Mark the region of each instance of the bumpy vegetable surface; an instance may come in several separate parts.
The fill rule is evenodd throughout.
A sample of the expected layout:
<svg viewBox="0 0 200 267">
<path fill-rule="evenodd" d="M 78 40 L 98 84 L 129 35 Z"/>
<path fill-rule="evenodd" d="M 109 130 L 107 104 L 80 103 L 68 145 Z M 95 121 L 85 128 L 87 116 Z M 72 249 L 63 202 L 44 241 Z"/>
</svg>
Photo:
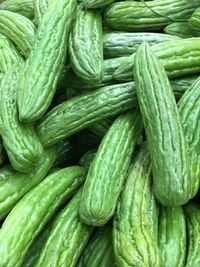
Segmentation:
<svg viewBox="0 0 200 267">
<path fill-rule="evenodd" d="M 147 267 L 159 267 L 163 266 L 162 264 L 160 252 L 158 246 L 157 239 L 158 213 L 157 206 L 153 192 L 152 187 L 151 169 L 149 156 L 144 146 L 131 167 L 118 203 L 114 219 L 113 238 L 114 252 L 117 263 L 120 267 L 142 266 Z"/>
<path fill-rule="evenodd" d="M 35 237 L 39 234 L 45 225 L 56 211 L 77 189 L 84 181 L 85 170 L 83 167 L 73 166 L 61 170 L 50 175 L 42 182 L 23 197 L 12 210 L 10 214 L 7 217 L 2 226 L 0 233 L 0 266 L 5 267 L 17 267 L 21 265 L 30 246 Z"/>
<path fill-rule="evenodd" d="M 199 32 L 200 30 L 200 24 L 199 26 L 200 20 L 200 8 L 197 8 L 194 12 L 189 20 L 189 26 L 192 27 L 190 28 Z"/>
<path fill-rule="evenodd" d="M 75 267 L 78 259 L 82 252 L 91 234 L 92 234 L 93 228 L 86 225 L 81 222 L 79 216 L 78 209 L 81 196 L 81 189 L 76 194 L 63 210 L 59 213 L 57 217 L 53 223 L 52 228 L 46 241 L 42 249 L 38 259 L 34 265 L 34 267 L 46 267 L 50 263 L 52 267 L 62 266 L 69 267 Z M 55 239 L 56 241 L 56 247 L 55 244 Z"/>
<path fill-rule="evenodd" d="M 104 227 L 97 229 L 93 235 L 92 236 L 82 254 L 78 262 L 77 267 L 90 267 L 88 266 L 97 267 L 113 267 L 114 265 L 113 249 L 112 245 L 112 241 L 111 237 L 112 229 L 110 224 L 109 224 Z"/>
<path fill-rule="evenodd" d="M 24 56 L 24 57 L 28 57 L 29 54 L 33 44 L 35 40 L 35 27 L 33 23 L 30 20 L 23 16 L 17 13 L 5 10 L 0 10 L 0 34 L 4 35 L 8 38 L 13 41 L 13 42 L 18 48 Z"/>
<path fill-rule="evenodd" d="M 176 36 L 183 38 L 188 38 L 200 35 L 200 33 L 198 33 L 198 31 L 191 30 L 191 28 L 189 26 L 188 22 L 175 22 L 170 24 L 164 29 L 165 34 L 166 33 L 172 35 L 178 37 Z"/>
<path fill-rule="evenodd" d="M 113 0 L 82 0 L 82 2 L 84 2 L 85 7 L 88 8 L 93 8 L 91 9 L 96 8 L 101 8 L 106 6 L 115 1 Z"/>
<path fill-rule="evenodd" d="M 79 77 L 85 82 L 89 84 L 95 84 L 100 82 L 102 78 L 103 72 L 103 47 L 102 21 L 100 12 L 94 11 L 82 10 L 78 10 L 75 21 L 72 27 L 69 40 L 69 51 L 71 62 L 72 67 L 74 71 L 77 75 Z"/>
<path fill-rule="evenodd" d="M 182 78 L 170 80 L 171 85 L 173 90 L 176 97 L 179 98 L 188 90 L 193 83 L 197 80 L 198 76 L 199 75 L 193 75 L 191 76 L 187 76 Z"/>
<path fill-rule="evenodd" d="M 7 1 L 3 1 L 0 5 L 0 9 L 5 10 L 6 10 L 18 13 L 28 18 L 32 19 L 34 16 L 33 2 L 36 0 L 5 0 Z"/>
<path fill-rule="evenodd" d="M 104 50 L 104 56 L 108 58 L 115 57 L 128 56 L 135 52 L 136 52 L 137 48 L 143 43 L 141 42 L 147 42 L 151 45 L 172 40 L 177 40 L 180 38 L 165 34 L 160 33 L 140 32 L 135 33 L 123 32 L 109 32 L 104 34 L 103 38 Z"/>
<path fill-rule="evenodd" d="M 20 82 L 17 89 L 18 95 L 17 100 L 20 120 L 25 121 L 34 121 L 40 118 L 45 113 L 51 102 L 55 92 L 58 80 L 62 70 L 65 61 L 68 35 L 69 30 L 76 6 L 76 0 L 62 0 L 64 1 L 53 0 L 50 4 L 46 12 L 38 29 L 34 44 L 24 69 L 20 77 Z"/>
<path fill-rule="evenodd" d="M 200 231 L 199 227 L 200 223 L 200 207 L 198 204 L 190 202 L 184 208 L 185 213 L 186 217 L 187 228 L 188 236 L 188 252 L 186 264 L 185 266 L 188 267 L 198 267 L 200 264 Z"/>
<path fill-rule="evenodd" d="M 152 167 L 154 182 L 153 184 L 155 193 L 158 200 L 165 206 L 177 206 L 185 204 L 191 198 L 191 185 L 192 181 L 188 167 L 190 163 L 189 160 L 188 149 L 175 100 L 170 84 L 164 69 L 160 63 L 153 54 L 148 43 L 143 43 L 136 53 L 134 73 L 136 84 L 136 90 L 139 103 L 147 136 L 149 150 L 152 162 Z"/>
<path fill-rule="evenodd" d="M 148 3 L 143 2 L 131 1 L 124 1 L 111 4 L 105 11 L 104 14 L 105 20 L 109 28 L 117 30 L 132 31 L 153 31 L 160 30 L 173 21 L 186 20 L 191 16 L 193 11 L 200 5 L 200 0 L 190 0 L 192 1 L 184 0 L 157 0 L 153 1 L 148 1 Z"/>
<path fill-rule="evenodd" d="M 34 8 L 35 16 L 37 24 L 40 24 L 43 17 L 46 11 L 48 6 L 49 0 L 34 0 Z"/>
<path fill-rule="evenodd" d="M 43 148 L 37 136 L 36 135 L 32 125 L 24 124 L 20 122 L 18 118 L 18 114 L 16 106 L 16 89 L 19 77 L 18 72 L 25 66 L 20 64 L 20 68 L 17 66 L 9 69 L 4 76 L 1 82 L 0 91 L 0 133 L 2 137 L 4 146 L 7 152 L 11 164 L 14 168 L 20 172 L 28 172 L 36 165 L 43 153 Z"/>
<path fill-rule="evenodd" d="M 186 253 L 187 246 L 186 239 L 186 223 L 185 218 L 182 207 L 171 208 L 167 208 L 161 207 L 159 213 L 159 225 L 158 238 L 159 246 L 161 253 L 163 261 L 165 267 L 175 266 L 178 267 L 185 267 Z"/>
<path fill-rule="evenodd" d="M 152 46 L 152 50 L 159 59 L 165 69 L 167 73 L 169 78 L 176 78 L 192 74 L 199 73 L 200 69 L 200 38 L 187 38 L 185 39 L 176 40 L 176 46 L 174 41 L 167 42 L 158 44 Z M 135 54 L 133 54 L 125 61 L 121 65 L 115 72 L 113 76 L 115 79 L 125 81 L 132 80 L 132 71 L 134 67 L 134 60 Z"/>
<path fill-rule="evenodd" d="M 88 127 L 94 123 L 100 120 L 125 111 L 133 107 L 136 99 L 135 90 L 134 91 L 135 85 L 134 83 L 128 83 L 124 84 L 120 84 L 108 86 L 85 93 L 64 102 L 53 109 L 45 115 L 39 124 L 36 130 L 39 137 L 44 146 L 49 146 L 56 143 L 61 140 L 79 131 Z"/>
<path fill-rule="evenodd" d="M 122 189 L 123 183 L 126 177 L 138 136 L 140 135 L 142 128 L 140 113 L 136 111 L 123 114 L 116 119 L 104 137 L 97 151 L 97 153 L 89 169 L 84 186 L 79 211 L 81 218 L 86 224 L 99 226 L 103 225 L 110 220 L 114 213 L 119 195 Z"/>
</svg>

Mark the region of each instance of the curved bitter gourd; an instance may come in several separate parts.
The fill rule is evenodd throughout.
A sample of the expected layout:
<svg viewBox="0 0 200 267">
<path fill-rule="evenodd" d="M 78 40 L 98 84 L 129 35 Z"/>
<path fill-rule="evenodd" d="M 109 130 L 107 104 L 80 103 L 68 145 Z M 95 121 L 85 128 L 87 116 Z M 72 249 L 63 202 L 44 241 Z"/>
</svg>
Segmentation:
<svg viewBox="0 0 200 267">
<path fill-rule="evenodd" d="M 39 25 L 40 24 L 45 13 L 47 9 L 49 2 L 49 0 L 34 0 L 34 7 L 35 17 L 36 23 Z"/>
<path fill-rule="evenodd" d="M 30 19 L 33 19 L 34 17 L 34 11 L 33 4 L 35 0 L 5 0 L 7 1 L 3 1 L 0 5 L 0 10 L 6 10 L 21 14 L 22 15 Z"/>
</svg>

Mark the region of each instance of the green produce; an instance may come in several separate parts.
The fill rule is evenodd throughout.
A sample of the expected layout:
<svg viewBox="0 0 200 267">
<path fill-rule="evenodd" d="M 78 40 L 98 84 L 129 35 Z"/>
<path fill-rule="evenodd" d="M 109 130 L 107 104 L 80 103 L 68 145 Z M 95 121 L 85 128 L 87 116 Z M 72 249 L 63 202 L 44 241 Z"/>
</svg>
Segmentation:
<svg viewBox="0 0 200 267">
<path fill-rule="evenodd" d="M 134 91 L 135 86 L 134 83 L 126 83 L 124 84 L 119 84 L 103 87 L 70 99 L 57 106 L 50 111 L 46 114 L 38 125 L 36 129 L 39 138 L 45 147 L 52 145 L 69 136 L 91 126 L 94 123 L 107 118 L 111 116 L 116 115 L 125 111 L 133 107 L 136 99 L 135 90 Z"/>
<path fill-rule="evenodd" d="M 191 187 L 191 199 L 195 196 L 199 189 L 200 183 L 200 153 L 199 155 L 200 147 L 200 116 L 199 112 L 200 98 L 200 93 L 199 89 L 200 85 L 200 78 L 198 78 L 185 93 L 181 98 L 178 104 L 181 121 L 185 132 L 185 136 L 188 146 L 190 157 L 190 164 L 187 166 L 190 170 L 191 182 L 192 180 Z"/>
<path fill-rule="evenodd" d="M 141 118 L 138 110 L 137 110 L 119 116 L 114 122 L 104 137 L 97 151 L 97 153 L 89 169 L 83 189 L 79 212 L 82 221 L 89 225 L 102 226 L 108 222 L 114 214 L 118 198 L 128 171 L 138 136 L 140 135 L 142 129 Z"/>
<path fill-rule="evenodd" d="M 115 264 L 113 253 L 111 234 L 112 234 L 112 229 L 110 224 L 107 225 L 96 230 L 89 241 L 82 254 L 78 262 L 77 267 L 114 267 L 114 262 Z"/>
<path fill-rule="evenodd" d="M 163 266 L 157 240 L 158 214 L 157 206 L 152 188 L 152 182 L 150 161 L 149 156 L 145 147 L 143 147 L 136 158 L 130 169 L 129 173 L 119 200 L 114 218 L 113 237 L 113 242 L 115 258 L 118 266 L 123 267 L 141 266 L 142 267 L 159 267 Z"/>
<path fill-rule="evenodd" d="M 163 261 L 165 267 L 177 266 L 178 267 L 185 267 L 186 254 L 187 250 L 186 235 L 186 223 L 184 213 L 182 207 L 171 208 L 167 208 L 161 207 L 159 214 L 159 225 L 158 238 L 159 246 L 161 253 Z"/>
<path fill-rule="evenodd" d="M 113 121 L 114 120 L 108 119 L 104 119 L 106 120 L 103 120 L 93 124 L 90 128 L 90 132 L 91 130 L 92 132 L 100 137 L 103 137 L 104 136 L 111 125 Z"/>
<path fill-rule="evenodd" d="M 191 74 L 200 73 L 200 38 L 185 38 L 187 39 L 182 39 L 174 41 L 166 42 L 158 44 L 152 46 L 152 50 L 155 55 L 159 59 L 161 63 L 164 67 L 167 73 L 169 78 L 173 79 L 174 78 L 184 77 Z M 124 81 L 131 80 L 132 82 L 132 71 L 134 67 L 134 62 L 135 54 L 132 54 L 127 60 L 122 63 L 120 67 L 114 72 L 113 77 L 118 80 Z"/>
<path fill-rule="evenodd" d="M 177 79 L 170 80 L 171 85 L 173 90 L 176 97 L 179 98 L 188 90 L 193 83 L 197 80 L 198 76 L 199 75 L 194 75 L 192 76 L 186 76 L 184 79 L 184 77 Z"/>
<path fill-rule="evenodd" d="M 114 3 L 108 6 L 104 13 L 105 21 L 108 27 L 115 30 L 130 31 L 159 31 L 172 22 L 183 21 L 187 21 L 190 17 L 195 9 L 200 6 L 200 0 L 175 0 L 155 0 L 153 1 L 149 1 L 146 3 L 143 1 L 138 2 L 136 1 L 123 1 Z"/>
<path fill-rule="evenodd" d="M 65 62 L 67 43 L 67 41 L 69 30 L 76 6 L 76 0 L 64 0 L 60 2 L 59 0 L 52 0 L 37 31 L 36 38 L 29 57 L 26 62 L 26 64 L 20 76 L 20 81 L 17 90 L 18 94 L 17 97 L 17 101 L 19 112 L 19 117 L 21 121 L 31 122 L 37 120 L 45 113 L 49 106 L 55 93 L 58 81 Z"/>
<path fill-rule="evenodd" d="M 7 1 L 3 1 L 0 5 L 0 9 L 2 10 L 6 10 L 20 14 L 30 19 L 33 19 L 34 15 L 34 13 L 33 4 L 35 0 L 5 0 Z"/>
<path fill-rule="evenodd" d="M 80 165 L 81 165 L 89 169 L 90 166 L 96 155 L 97 150 L 96 149 L 92 149 L 88 151 L 81 157 L 80 161 Z"/>
<path fill-rule="evenodd" d="M 34 0 L 34 8 L 36 23 L 39 24 L 40 24 L 44 15 L 46 11 L 48 6 L 49 0 Z"/>
<path fill-rule="evenodd" d="M 35 27 L 33 23 L 27 18 L 17 13 L 5 10 L 0 10 L 0 34 L 4 35 L 14 43 L 18 48 L 23 55 L 23 56 L 27 58 L 29 54 L 33 44 L 35 40 Z"/>
<path fill-rule="evenodd" d="M 84 2 L 85 7 L 90 9 L 90 8 L 94 9 L 97 8 L 101 8 L 106 6 L 115 1 L 116 0 L 82 0 L 82 2 Z"/>
<path fill-rule="evenodd" d="M 80 200 L 81 196 L 81 191 L 80 189 L 67 205 L 58 215 L 54 221 L 49 235 L 41 251 L 37 261 L 34 265 L 34 267 L 45 267 L 49 265 L 49 264 L 53 267 L 61 266 L 68 267 L 75 267 L 79 257 L 87 243 L 92 233 L 93 228 L 86 225 L 81 222 L 79 217 L 78 210 Z M 55 244 L 55 239 L 56 241 L 56 247 Z"/>
<path fill-rule="evenodd" d="M 189 20 L 189 25 L 191 28 L 191 29 L 199 32 L 200 30 L 200 24 L 199 26 L 200 20 L 200 8 L 197 8 L 193 13 L 190 19 Z"/>
<path fill-rule="evenodd" d="M 152 161 L 153 183 L 154 190 L 156 197 L 161 204 L 165 206 L 177 206 L 182 205 L 188 202 L 191 196 L 192 179 L 188 167 L 190 165 L 189 160 L 188 147 L 185 139 L 184 132 L 173 92 L 165 71 L 163 67 L 153 54 L 148 44 L 144 42 L 136 52 L 134 74 L 136 85 L 136 91 L 147 137 L 150 156 Z"/>
<path fill-rule="evenodd" d="M 77 76 L 81 78 L 85 83 L 90 84 L 96 84 L 100 82 L 102 78 L 103 72 L 103 43 L 102 22 L 101 15 L 98 11 L 78 10 L 76 18 L 70 33 L 69 44 L 69 51 L 71 63 L 73 69 Z"/>
<path fill-rule="evenodd" d="M 3 166 L 0 170 L 0 219 L 3 219 L 12 209 L 17 203 L 25 194 L 36 186 L 44 179 L 48 172 L 51 168 L 56 157 L 56 153 L 54 148 L 50 148 L 45 151 L 40 161 L 34 169 L 28 174 L 16 172 L 11 166 Z"/>
<path fill-rule="evenodd" d="M 47 223 L 62 204 L 66 202 L 83 182 L 85 174 L 85 168 L 77 166 L 73 166 L 62 169 L 50 175 L 37 186 L 24 196 L 16 205 L 9 214 L 3 224 L 0 233 L 0 267 L 16 267 L 21 266 L 28 250 L 31 244 Z"/>
<path fill-rule="evenodd" d="M 0 87 L 0 133 L 11 164 L 17 171 L 22 172 L 29 172 L 38 162 L 43 152 L 43 148 L 34 130 L 33 126 L 28 124 L 24 124 L 19 121 L 18 114 L 16 106 L 16 89 L 18 81 L 20 68 L 24 68 L 24 64 L 19 66 L 21 67 L 15 66 L 7 71 L 2 79 Z"/>
<path fill-rule="evenodd" d="M 104 52 L 104 56 L 107 58 L 130 56 L 133 52 L 134 53 L 143 42 L 147 42 L 151 45 L 153 45 L 159 43 L 170 41 L 174 41 L 180 39 L 177 37 L 175 37 L 168 34 L 159 33 L 143 32 L 135 32 L 137 33 L 131 32 L 108 32 L 104 34 L 103 38 Z"/>
<path fill-rule="evenodd" d="M 188 22 L 176 22 L 169 24 L 165 29 L 164 27 L 164 32 L 173 36 L 184 38 L 188 38 L 200 35 L 200 33 L 198 33 L 198 31 L 191 30 L 191 28 L 189 26 Z"/>
<path fill-rule="evenodd" d="M 184 208 L 186 219 L 187 228 L 188 236 L 188 251 L 186 263 L 185 267 L 199 267 L 200 263 L 200 231 L 199 227 L 200 223 L 200 206 L 197 204 L 193 202 L 189 202 Z"/>
</svg>

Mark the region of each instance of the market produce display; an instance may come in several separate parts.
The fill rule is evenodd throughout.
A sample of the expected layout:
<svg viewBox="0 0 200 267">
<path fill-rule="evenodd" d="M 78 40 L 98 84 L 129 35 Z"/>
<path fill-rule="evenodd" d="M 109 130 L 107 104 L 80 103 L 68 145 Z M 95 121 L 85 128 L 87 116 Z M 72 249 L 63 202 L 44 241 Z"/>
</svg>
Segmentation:
<svg viewBox="0 0 200 267">
<path fill-rule="evenodd" d="M 0 267 L 200 267 L 200 58 L 200 0 L 13 0 L 0 0 Z"/>
</svg>

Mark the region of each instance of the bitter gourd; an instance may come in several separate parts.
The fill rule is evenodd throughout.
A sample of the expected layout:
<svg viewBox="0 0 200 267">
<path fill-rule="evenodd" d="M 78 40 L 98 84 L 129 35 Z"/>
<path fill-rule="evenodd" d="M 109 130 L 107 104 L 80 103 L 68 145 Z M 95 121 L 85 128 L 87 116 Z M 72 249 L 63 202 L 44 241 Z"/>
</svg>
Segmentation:
<svg viewBox="0 0 200 267">
<path fill-rule="evenodd" d="M 77 264 L 77 267 L 113 267 L 115 262 L 114 260 L 112 242 L 112 229 L 110 224 L 109 224 L 104 227 L 102 227 L 95 231 L 84 250 Z"/>
<path fill-rule="evenodd" d="M 102 78 L 103 72 L 103 42 L 102 23 L 101 14 L 96 11 L 82 10 L 78 10 L 75 21 L 72 28 L 70 33 L 69 44 L 69 51 L 71 64 L 73 69 L 77 76 L 81 78 L 85 82 L 89 84 L 95 84 L 100 82 Z"/>
<path fill-rule="evenodd" d="M 156 197 L 164 206 L 178 206 L 187 203 L 191 196 L 191 187 L 192 181 L 188 167 L 190 165 L 189 160 L 188 147 L 185 138 L 184 133 L 174 95 L 166 73 L 162 65 L 153 54 L 150 47 L 146 42 L 140 46 L 136 53 L 135 60 L 134 74 L 136 85 L 136 91 L 147 137 L 149 150 L 152 162 L 152 167 L 154 182 L 153 184 Z"/>
<path fill-rule="evenodd" d="M 81 189 L 76 194 L 70 201 L 64 209 L 59 213 L 57 217 L 54 221 L 49 235 L 41 251 L 38 259 L 33 266 L 36 267 L 46 267 L 50 263 L 52 267 L 62 266 L 69 267 L 75 267 L 78 259 L 81 254 L 91 235 L 94 229 L 82 223 L 79 217 L 78 209 L 81 196 Z M 56 240 L 56 247 L 54 242 L 52 242 Z"/>
<path fill-rule="evenodd" d="M 5 0 L 7 1 L 3 1 L 0 5 L 0 10 L 6 10 L 21 14 L 22 15 L 30 19 L 32 19 L 34 18 L 34 14 L 33 3 L 35 0 Z"/>
<path fill-rule="evenodd" d="M 85 168 L 78 166 L 73 166 L 62 169 L 50 175 L 21 199 L 8 215 L 2 226 L 0 233 L 0 266 L 5 267 L 20 267 L 32 242 L 41 231 L 45 225 L 62 204 L 71 196 L 84 181 L 85 172 Z"/>
<path fill-rule="evenodd" d="M 200 8 L 197 8 L 193 13 L 190 19 L 189 20 L 189 25 L 191 29 L 199 32 L 200 30 L 200 25 L 199 27 L 200 19 Z"/>
<path fill-rule="evenodd" d="M 174 78 L 183 77 L 192 74 L 199 73 L 200 69 L 200 38 L 196 37 L 197 38 L 188 38 L 177 40 L 175 46 L 173 41 L 157 44 L 152 46 L 152 50 L 158 58 L 164 67 L 167 73 L 169 78 Z M 125 81 L 132 80 L 133 76 L 132 71 L 134 67 L 134 60 L 135 54 L 132 54 L 127 60 L 122 63 L 120 67 L 114 72 L 113 77 L 117 80 Z"/>
<path fill-rule="evenodd" d="M 188 22 L 176 22 L 169 24 L 165 29 L 164 27 L 164 32 L 173 36 L 177 36 L 183 38 L 188 38 L 200 35 L 200 33 L 198 33 L 198 31 L 191 30 L 191 28 L 189 26 Z"/>
<path fill-rule="evenodd" d="M 115 1 L 116 0 L 84 0 L 80 1 L 83 2 L 86 8 L 90 9 L 91 7 L 91 9 L 102 8 L 106 6 Z"/>
<path fill-rule="evenodd" d="M 64 1 L 53 0 L 50 3 L 39 27 L 36 36 L 35 41 L 30 54 L 27 60 L 24 68 L 20 76 L 20 81 L 17 90 L 18 94 L 17 99 L 20 120 L 28 122 L 34 121 L 40 118 L 46 111 L 50 105 L 56 89 L 59 77 L 63 68 L 66 58 L 67 42 L 69 30 L 76 6 L 76 0 L 62 0 Z"/>
<path fill-rule="evenodd" d="M 186 223 L 184 213 L 182 207 L 171 208 L 167 208 L 161 207 L 159 211 L 159 225 L 158 238 L 159 246 L 161 253 L 163 261 L 165 267 L 169 267 L 173 266 L 180 267 L 185 267 L 186 253 L 187 248 L 186 237 Z"/>
<path fill-rule="evenodd" d="M 36 23 L 39 25 L 40 24 L 43 17 L 47 9 L 49 2 L 49 0 L 34 0 L 34 8 Z"/>
<path fill-rule="evenodd" d="M 179 39 L 178 37 L 175 37 L 168 34 L 157 33 L 145 32 L 129 33 L 131 32 L 108 32 L 103 35 L 104 55 L 104 57 L 109 58 L 121 57 L 128 56 L 135 52 L 142 43 L 143 42 L 147 42 L 151 45 L 152 45 L 163 42 L 170 41 L 175 41 Z"/>
<path fill-rule="evenodd" d="M 123 1 L 111 4 L 105 11 L 104 14 L 105 21 L 109 28 L 117 30 L 132 31 L 157 31 L 162 29 L 169 24 L 174 21 L 187 21 L 190 17 L 195 9 L 199 7 L 200 3 L 200 0 L 193 0 L 189 1 L 185 0 L 156 0 L 152 1 L 144 2 L 130 1 Z"/>
<path fill-rule="evenodd" d="M 173 90 L 176 97 L 176 98 L 180 98 L 190 87 L 197 79 L 198 77 L 198 75 L 193 75 L 191 76 L 187 76 L 182 78 L 170 80 L 171 85 Z"/>
<path fill-rule="evenodd" d="M 118 198 L 128 171 L 138 136 L 140 135 L 142 129 L 141 118 L 137 109 L 136 111 L 123 114 L 115 120 L 104 137 L 97 151 L 97 153 L 89 169 L 83 189 L 79 212 L 82 221 L 89 225 L 101 226 L 108 222 L 114 214 Z"/>
<path fill-rule="evenodd" d="M 123 84 L 119 84 L 108 86 L 93 90 L 70 99 L 57 106 L 50 111 L 46 114 L 38 125 L 36 131 L 41 141 L 45 147 L 49 146 L 58 142 L 63 139 L 72 135 L 73 134 L 78 132 L 83 129 L 87 128 L 94 123 L 103 119 L 111 116 L 116 115 L 125 111 L 132 108 L 136 102 L 135 85 L 134 83 L 125 83 Z"/>
<path fill-rule="evenodd" d="M 4 35 L 11 40 L 16 45 L 23 55 L 27 58 L 29 54 L 33 44 L 35 40 L 35 32 L 36 30 L 34 24 L 27 18 L 17 13 L 5 10 L 0 10 L 0 34 Z"/>
<path fill-rule="evenodd" d="M 151 168 L 149 155 L 145 146 L 143 146 L 131 167 L 117 206 L 116 212 L 114 217 L 113 236 L 114 253 L 117 264 L 122 267 L 130 267 L 134 266 L 149 267 L 159 267 L 163 266 L 157 240 L 158 212 L 157 206 L 152 188 Z"/>
<path fill-rule="evenodd" d="M 189 202 L 184 208 L 186 219 L 187 230 L 188 236 L 188 251 L 186 263 L 185 267 L 198 267 L 200 264 L 200 231 L 199 227 L 200 223 L 200 207 L 197 203 L 193 202 Z"/>
<path fill-rule="evenodd" d="M 79 164 L 89 169 L 90 166 L 96 155 L 96 151 L 97 153 L 96 149 L 92 149 L 88 151 L 81 157 L 79 162 L 81 163 Z"/>
<path fill-rule="evenodd" d="M 16 172 L 10 165 L 2 167 L 0 170 L 0 219 L 3 219 L 11 210 L 22 197 L 29 191 L 36 186 L 43 180 L 55 161 L 56 156 L 56 152 L 54 148 L 50 148 L 47 150 L 45 150 L 44 154 L 38 164 L 31 172 L 27 174 Z"/>
</svg>

